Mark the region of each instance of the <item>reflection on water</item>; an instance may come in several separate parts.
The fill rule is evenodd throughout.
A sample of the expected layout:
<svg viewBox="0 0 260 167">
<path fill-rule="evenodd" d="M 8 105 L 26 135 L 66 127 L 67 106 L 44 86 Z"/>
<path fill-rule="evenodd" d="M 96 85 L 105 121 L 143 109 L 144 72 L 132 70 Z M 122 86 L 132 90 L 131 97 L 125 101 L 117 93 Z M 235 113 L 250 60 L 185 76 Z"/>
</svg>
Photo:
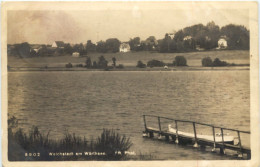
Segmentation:
<svg viewBox="0 0 260 167">
<path fill-rule="evenodd" d="M 112 128 L 123 134 L 130 136 L 134 144 L 132 148 L 135 152 L 150 153 L 159 159 L 224 159 L 228 157 L 203 152 L 180 146 L 165 144 L 167 143 L 142 138 L 143 125 L 142 118 L 142 114 L 149 114 L 165 116 L 178 119 L 190 120 L 231 128 L 250 131 L 249 96 L 250 98 L 249 85 L 249 71 L 199 71 L 167 72 L 100 72 L 14 72 L 8 73 L 8 91 L 9 113 L 15 115 L 19 120 L 23 128 L 28 129 L 33 125 L 39 126 L 40 130 L 46 132 L 51 130 L 51 138 L 60 138 L 67 129 L 71 132 L 90 138 L 99 136 L 103 128 Z M 248 137 L 244 143 L 249 143 Z M 187 129 L 188 126 L 182 126 Z"/>
</svg>

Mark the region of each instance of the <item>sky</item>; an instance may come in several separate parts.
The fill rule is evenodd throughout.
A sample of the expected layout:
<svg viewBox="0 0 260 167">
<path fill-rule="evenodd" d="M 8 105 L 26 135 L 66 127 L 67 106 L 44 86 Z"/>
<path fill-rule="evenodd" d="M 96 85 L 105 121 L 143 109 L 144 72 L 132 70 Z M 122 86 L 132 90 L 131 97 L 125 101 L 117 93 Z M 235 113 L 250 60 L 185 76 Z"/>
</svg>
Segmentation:
<svg viewBox="0 0 260 167">
<path fill-rule="evenodd" d="M 249 14 L 248 10 L 242 9 L 207 9 L 195 8 L 191 10 L 177 9 L 160 9 L 144 10 L 136 5 L 131 10 L 127 9 L 119 9 L 85 10 L 10 10 L 7 14 L 7 43 L 11 44 L 24 42 L 28 42 L 32 44 L 51 44 L 55 41 L 63 41 L 67 43 L 85 43 L 89 40 L 96 42 L 101 40 L 105 40 L 109 38 L 117 38 L 123 42 L 128 41 L 130 38 L 139 37 L 144 40 L 150 36 L 154 36 L 158 39 L 162 39 L 166 33 L 171 33 L 192 25 L 201 23 L 205 25 L 212 20 L 221 27 L 233 23 L 231 24 L 243 25 L 249 29 Z"/>
</svg>

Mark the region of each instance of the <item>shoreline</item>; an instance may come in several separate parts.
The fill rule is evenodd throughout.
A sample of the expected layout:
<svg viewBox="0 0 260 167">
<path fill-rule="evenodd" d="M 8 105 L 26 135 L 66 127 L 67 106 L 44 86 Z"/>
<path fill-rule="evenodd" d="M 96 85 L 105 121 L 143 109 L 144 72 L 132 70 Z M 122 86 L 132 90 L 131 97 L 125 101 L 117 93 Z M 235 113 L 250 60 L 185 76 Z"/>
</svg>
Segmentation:
<svg viewBox="0 0 260 167">
<path fill-rule="evenodd" d="M 163 72 L 186 71 L 235 71 L 246 70 L 250 70 L 250 66 L 236 66 L 216 67 L 200 67 L 196 66 L 176 67 L 169 67 L 168 69 L 164 69 L 164 67 L 155 67 L 151 68 L 149 67 L 143 68 L 133 67 L 127 66 L 129 67 L 119 68 L 121 69 L 117 68 L 97 69 L 89 69 L 82 67 L 64 68 L 66 67 L 50 67 L 46 68 L 42 67 L 10 67 L 12 68 L 8 69 L 8 72 L 23 72 L 28 71 L 26 72 L 49 71 L 70 71 L 79 72 L 86 71 L 84 72 L 102 71 L 106 71 L 111 72 L 120 71 L 127 72 L 134 71 L 138 72 L 145 71 L 158 71 Z"/>
</svg>

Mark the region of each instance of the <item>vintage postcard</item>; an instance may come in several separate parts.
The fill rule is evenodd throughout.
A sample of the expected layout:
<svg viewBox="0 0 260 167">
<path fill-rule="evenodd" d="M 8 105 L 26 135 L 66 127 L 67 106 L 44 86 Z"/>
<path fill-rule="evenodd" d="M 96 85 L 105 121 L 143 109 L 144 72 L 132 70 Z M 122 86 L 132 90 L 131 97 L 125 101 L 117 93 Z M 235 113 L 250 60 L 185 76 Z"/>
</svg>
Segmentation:
<svg viewBox="0 0 260 167">
<path fill-rule="evenodd" d="M 259 96 L 258 17 L 257 2 L 217 2 L 183 2 L 165 1 L 161 2 L 133 1 L 92 2 L 4 2 L 1 7 L 2 25 L 1 53 L 2 67 L 2 149 L 3 167 L 42 166 L 187 166 L 259 166 Z"/>
</svg>

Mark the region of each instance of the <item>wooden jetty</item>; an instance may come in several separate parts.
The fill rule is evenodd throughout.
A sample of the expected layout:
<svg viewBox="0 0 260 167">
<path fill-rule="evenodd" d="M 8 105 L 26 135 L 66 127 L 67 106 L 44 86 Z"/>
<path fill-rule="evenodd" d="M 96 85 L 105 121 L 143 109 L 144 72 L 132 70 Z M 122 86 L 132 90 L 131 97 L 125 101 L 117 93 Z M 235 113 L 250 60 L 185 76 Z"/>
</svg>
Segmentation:
<svg viewBox="0 0 260 167">
<path fill-rule="evenodd" d="M 250 132 L 248 131 L 244 131 L 226 128 L 214 126 L 209 124 L 194 122 L 193 121 L 181 120 L 172 119 L 167 117 L 163 117 L 152 115 L 143 115 L 144 126 L 145 130 L 144 132 L 145 136 L 152 138 L 154 137 L 154 133 L 158 134 L 160 137 L 164 136 L 166 140 L 170 141 L 170 137 L 176 144 L 183 143 L 192 143 L 194 148 L 199 146 L 202 147 L 210 146 L 214 148 L 211 150 L 215 152 L 216 148 L 219 148 L 221 154 L 225 154 L 225 149 L 233 150 L 238 152 L 238 157 L 243 157 L 243 154 L 247 154 L 247 159 L 251 159 L 251 149 L 244 146 L 242 146 L 241 138 L 240 135 L 241 133 L 250 134 Z M 198 138 L 197 135 L 196 125 L 205 126 L 212 128 L 212 130 L 213 140 L 209 140 L 202 138 Z M 179 129 L 177 124 L 181 122 L 191 124 L 193 127 L 193 132 L 194 136 L 188 135 L 178 134 Z M 224 138 L 225 136 L 223 132 L 224 130 L 233 131 L 237 133 L 238 143 L 237 145 L 234 145 L 234 143 L 229 143 L 225 142 Z M 163 118 L 165 120 L 167 120 L 175 123 L 175 127 L 176 131 L 175 133 L 171 132 L 167 129 L 163 130 L 161 126 Z M 157 119 L 158 121 L 158 127 L 149 127 L 147 126 L 147 122 L 146 118 L 148 117 L 152 117 Z M 221 134 L 222 140 L 221 142 L 216 142 L 215 137 L 215 130 L 216 128 L 221 130 Z"/>
</svg>

